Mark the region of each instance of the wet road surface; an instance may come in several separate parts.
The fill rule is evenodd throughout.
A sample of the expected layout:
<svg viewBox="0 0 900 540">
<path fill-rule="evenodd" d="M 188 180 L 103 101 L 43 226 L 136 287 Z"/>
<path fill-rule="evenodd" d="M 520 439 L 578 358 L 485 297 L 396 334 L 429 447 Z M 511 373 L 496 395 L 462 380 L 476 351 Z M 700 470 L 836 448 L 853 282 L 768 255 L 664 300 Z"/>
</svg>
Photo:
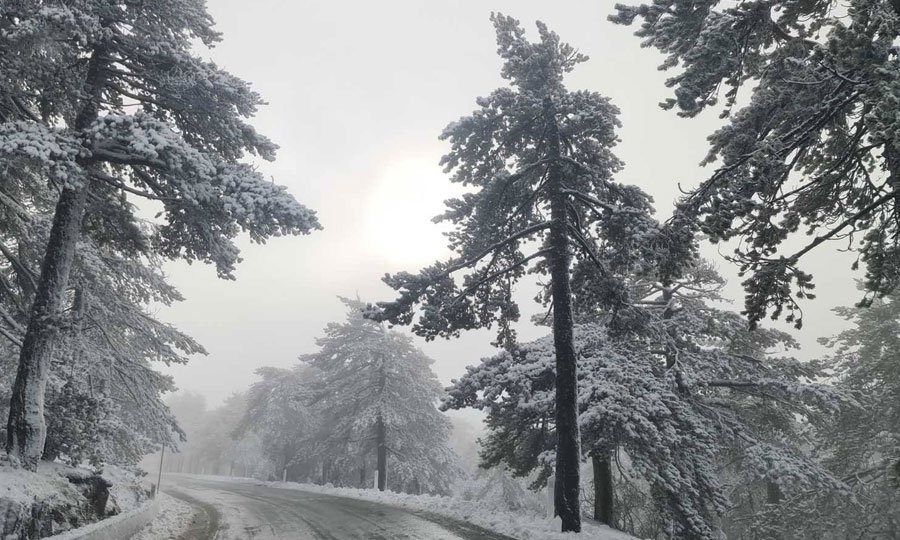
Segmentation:
<svg viewBox="0 0 900 540">
<path fill-rule="evenodd" d="M 196 513 L 188 533 L 178 540 L 477 540 L 511 540 L 480 528 L 443 517 L 359 500 L 207 478 L 174 475 L 163 478 L 163 491 L 193 505 Z"/>
</svg>

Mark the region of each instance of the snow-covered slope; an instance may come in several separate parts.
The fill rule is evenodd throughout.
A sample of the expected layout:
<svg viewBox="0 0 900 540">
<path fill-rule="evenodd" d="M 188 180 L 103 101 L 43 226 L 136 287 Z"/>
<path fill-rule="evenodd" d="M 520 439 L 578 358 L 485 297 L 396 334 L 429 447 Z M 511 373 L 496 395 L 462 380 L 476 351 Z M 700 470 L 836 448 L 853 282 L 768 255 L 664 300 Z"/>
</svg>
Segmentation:
<svg viewBox="0 0 900 540">
<path fill-rule="evenodd" d="M 134 510 L 149 498 L 145 488 L 133 473 L 114 467 L 107 467 L 101 474 L 103 481 L 99 480 L 96 473 L 87 469 L 71 467 L 60 463 L 40 462 L 37 473 L 10 466 L 5 460 L 0 460 L 0 538 L 17 540 L 36 530 L 36 538 L 42 538 L 87 525 L 108 516 Z M 104 500 L 103 480 L 108 485 L 109 497 Z"/>
<path fill-rule="evenodd" d="M 89 502 L 81 492 L 62 475 L 57 464 L 41 463 L 37 473 L 9 466 L 4 461 L 0 461 L 0 537 L 16 539 L 23 538 L 26 530 L 37 530 L 41 536 L 47 536 L 71 528 L 71 521 L 75 521 L 88 512 Z"/>
</svg>

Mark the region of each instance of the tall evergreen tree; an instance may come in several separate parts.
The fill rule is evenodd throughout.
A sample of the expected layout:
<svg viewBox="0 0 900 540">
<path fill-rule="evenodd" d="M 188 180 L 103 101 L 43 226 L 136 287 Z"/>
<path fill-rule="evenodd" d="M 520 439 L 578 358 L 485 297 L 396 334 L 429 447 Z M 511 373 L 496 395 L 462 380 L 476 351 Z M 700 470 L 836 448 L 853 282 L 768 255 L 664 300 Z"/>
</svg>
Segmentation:
<svg viewBox="0 0 900 540">
<path fill-rule="evenodd" d="M 759 520 L 752 523 L 752 533 L 765 538 L 795 538 L 799 540 L 839 540 L 850 538 L 865 540 L 886 540 L 900 537 L 900 517 L 896 511 L 900 506 L 900 471 L 892 467 L 900 458 L 896 451 L 900 443 L 900 363 L 897 356 L 900 332 L 900 306 L 895 293 L 882 298 L 875 298 L 869 307 L 841 307 L 834 311 L 850 323 L 848 328 L 834 336 L 819 339 L 833 351 L 823 360 L 836 386 L 841 391 L 851 393 L 860 403 L 860 407 L 842 408 L 833 421 L 815 426 L 814 448 L 820 462 L 849 486 L 849 496 L 839 496 L 827 491 L 809 490 L 788 498 L 783 504 L 770 507 Z"/>
<path fill-rule="evenodd" d="M 834 460 L 845 474 L 869 469 L 886 459 L 900 459 L 897 450 L 900 446 L 900 296 L 894 294 L 875 301 L 869 308 L 848 307 L 836 308 L 836 313 L 854 325 L 833 337 L 819 340 L 834 350 L 833 354 L 826 358 L 827 365 L 832 369 L 838 385 L 856 393 L 865 403 L 864 407 L 846 411 L 832 436 L 825 438 L 826 444 L 834 448 Z"/>
<path fill-rule="evenodd" d="M 900 298 L 896 292 L 883 298 L 875 299 L 869 307 L 841 307 L 834 311 L 853 325 L 834 336 L 820 340 L 834 351 L 825 360 L 839 388 L 853 393 L 861 403 L 861 407 L 843 410 L 834 421 L 817 432 L 819 451 L 826 466 L 848 482 L 852 489 L 853 505 L 816 493 L 773 518 L 772 522 L 787 531 L 799 521 L 805 522 L 797 538 L 836 540 L 854 537 L 869 540 L 885 540 L 900 537 L 900 464 L 900 328 Z"/>
<path fill-rule="evenodd" d="M 232 240 L 243 230 L 259 243 L 274 235 L 307 233 L 319 226 L 313 213 L 296 202 L 284 189 L 268 182 L 248 164 L 240 161 L 247 152 L 272 160 L 276 146 L 244 122 L 263 101 L 246 83 L 190 54 L 194 40 L 210 46 L 219 40 L 202 0 L 145 2 L 90 0 L 64 2 L 4 1 L 0 29 L 0 165 L 26 182 L 46 182 L 59 193 L 23 339 L 10 409 L 7 438 L 7 452 L 26 468 L 35 469 L 45 443 L 44 397 L 61 312 L 67 307 L 70 276 L 88 204 L 94 205 L 106 220 L 105 242 L 131 245 L 140 252 L 214 263 L 221 277 L 231 278 L 239 256 Z M 128 197 L 146 198 L 158 205 L 163 221 L 146 235 L 137 234 L 135 207 L 125 202 Z"/>
<path fill-rule="evenodd" d="M 259 368 L 256 372 L 262 379 L 251 386 L 246 395 L 246 411 L 233 434 L 240 437 L 252 431 L 260 436 L 263 451 L 277 469 L 280 479 L 287 479 L 292 468 L 309 468 L 309 462 L 315 459 L 316 438 L 320 435 L 319 427 L 323 424 L 319 414 L 308 405 L 313 393 L 311 386 L 313 371 L 305 365 L 289 369 L 282 369 L 267 367 Z"/>
<path fill-rule="evenodd" d="M 895 44 L 900 34 L 900 3 L 895 0 L 790 0 L 721 2 L 717 0 L 658 0 L 645 5 L 617 5 L 612 21 L 624 24 L 642 21 L 638 34 L 645 46 L 656 48 L 667 55 L 661 69 L 682 68 L 666 82 L 675 94 L 661 105 L 678 109 L 681 115 L 691 117 L 716 104 L 723 90 L 728 123 L 709 137 L 711 147 L 704 164 L 721 163 L 718 169 L 680 201 L 672 225 L 699 229 L 714 241 L 736 238 L 741 241 L 733 256 L 747 276 L 745 311 L 753 324 L 770 313 L 776 319 L 787 309 L 787 319 L 800 326 L 803 316 L 797 299 L 812 297 L 812 276 L 800 268 L 802 257 L 828 240 L 845 240 L 859 254 L 853 268 L 862 263 L 866 269 L 864 304 L 895 289 L 900 281 L 900 190 L 900 118 L 896 113 L 900 82 L 900 71 Z M 730 114 L 738 102 L 738 91 L 752 86 L 749 104 Z M 797 249 L 784 242 L 801 238 L 800 229 L 814 237 Z"/>
<path fill-rule="evenodd" d="M 314 384 L 316 391 L 316 406 L 327 426 L 327 432 L 323 436 L 328 456 L 358 456 L 364 460 L 374 449 L 379 490 L 385 490 L 389 483 L 399 489 L 446 493 L 457 471 L 456 458 L 447 441 L 450 434 L 450 422 L 436 407 L 444 392 L 431 368 L 432 360 L 414 346 L 410 338 L 363 317 L 364 303 L 344 298 L 343 302 L 350 309 L 345 323 L 331 323 L 326 328 L 324 337 L 317 340 L 320 351 L 300 358 L 320 373 Z"/>
<path fill-rule="evenodd" d="M 66 446 L 70 457 L 75 444 L 95 461 L 132 465 L 159 443 L 173 446 L 181 432 L 162 400 L 162 394 L 173 389 L 172 379 L 154 370 L 154 364 L 184 363 L 188 355 L 205 352 L 193 339 L 159 320 L 148 311 L 148 302 L 168 305 L 183 298 L 165 279 L 161 270 L 161 258 L 142 253 L 132 245 L 108 241 L 111 234 L 102 204 L 88 203 L 89 215 L 83 226 L 87 233 L 79 243 L 73 263 L 68 299 L 72 307 L 58 317 L 57 351 L 51 364 L 47 390 L 52 410 L 44 414 L 54 428 L 45 446 L 45 458 L 55 457 L 57 449 Z M 10 373 L 15 373 L 44 248 L 49 235 L 56 193 L 46 185 L 29 182 L 26 176 L 12 174 L 0 188 L 0 337 L 12 346 L 3 352 L 0 361 Z M 97 421 L 103 433 L 101 440 L 70 440 L 78 431 L 58 428 L 76 423 L 75 411 L 82 410 Z M 0 382 L 0 416 L 7 418 L 13 380 L 8 385 Z M 134 221 L 136 239 L 153 229 L 151 224 Z M 5 425 L 0 430 L 5 438 Z"/>
<path fill-rule="evenodd" d="M 385 281 L 401 293 L 397 301 L 381 303 L 377 318 L 403 324 L 413 323 L 415 308 L 421 304 L 421 315 L 412 328 L 427 339 L 455 336 L 462 330 L 498 325 L 498 344 L 509 348 L 516 340 L 510 324 L 519 318 L 519 308 L 513 298 L 513 285 L 534 265 L 531 271 L 549 276 L 542 297 L 545 304 L 552 305 L 556 384 L 556 508 L 564 531 L 580 531 L 579 484 L 580 445 L 576 401 L 576 353 L 573 340 L 572 294 L 569 277 L 574 263 L 590 267 L 590 274 L 605 292 L 600 298 L 612 309 L 628 301 L 618 276 L 656 265 L 661 252 L 678 245 L 664 259 L 676 268 L 682 252 L 691 250 L 689 238 L 679 236 L 677 245 L 663 237 L 651 217 L 650 198 L 636 187 L 617 184 L 611 178 L 622 166 L 610 149 L 617 143 L 618 110 L 604 97 L 589 91 L 568 92 L 562 78 L 586 58 L 539 22 L 539 42 L 529 42 L 518 20 L 500 14 L 492 15 L 503 66 L 501 73 L 511 84 L 477 100 L 479 110 L 449 125 L 440 138 L 450 141 L 451 151 L 440 161 L 453 180 L 472 191 L 447 203 L 448 211 L 435 220 L 451 222 L 456 228 L 448 237 L 457 257 L 424 269 L 417 275 L 406 273 L 386 276 Z"/>
</svg>

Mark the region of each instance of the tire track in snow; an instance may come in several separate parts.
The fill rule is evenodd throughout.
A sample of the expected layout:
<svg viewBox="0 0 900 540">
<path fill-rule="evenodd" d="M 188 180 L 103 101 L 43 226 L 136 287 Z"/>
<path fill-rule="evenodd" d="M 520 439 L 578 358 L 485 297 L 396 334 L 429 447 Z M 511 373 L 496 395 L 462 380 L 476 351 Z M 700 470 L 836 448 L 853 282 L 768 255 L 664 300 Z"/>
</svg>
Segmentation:
<svg viewBox="0 0 900 540">
<path fill-rule="evenodd" d="M 195 511 L 188 529 L 178 540 L 214 540 L 219 529 L 219 513 L 213 505 L 203 502 L 176 489 L 169 488 L 165 490 L 166 494 L 183 501 L 191 505 Z"/>
</svg>

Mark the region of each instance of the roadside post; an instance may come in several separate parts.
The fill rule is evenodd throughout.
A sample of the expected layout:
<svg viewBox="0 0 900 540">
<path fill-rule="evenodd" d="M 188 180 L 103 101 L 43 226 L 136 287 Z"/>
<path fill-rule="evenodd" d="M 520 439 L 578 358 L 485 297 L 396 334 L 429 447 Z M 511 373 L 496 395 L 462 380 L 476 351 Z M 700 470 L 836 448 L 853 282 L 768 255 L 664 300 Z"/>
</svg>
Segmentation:
<svg viewBox="0 0 900 540">
<path fill-rule="evenodd" d="M 156 487 L 154 493 L 154 499 L 159 492 L 161 485 L 161 475 L 163 467 L 163 462 L 165 453 L 165 449 L 166 445 L 163 443 L 162 447 L 159 465 L 158 476 Z"/>
</svg>

